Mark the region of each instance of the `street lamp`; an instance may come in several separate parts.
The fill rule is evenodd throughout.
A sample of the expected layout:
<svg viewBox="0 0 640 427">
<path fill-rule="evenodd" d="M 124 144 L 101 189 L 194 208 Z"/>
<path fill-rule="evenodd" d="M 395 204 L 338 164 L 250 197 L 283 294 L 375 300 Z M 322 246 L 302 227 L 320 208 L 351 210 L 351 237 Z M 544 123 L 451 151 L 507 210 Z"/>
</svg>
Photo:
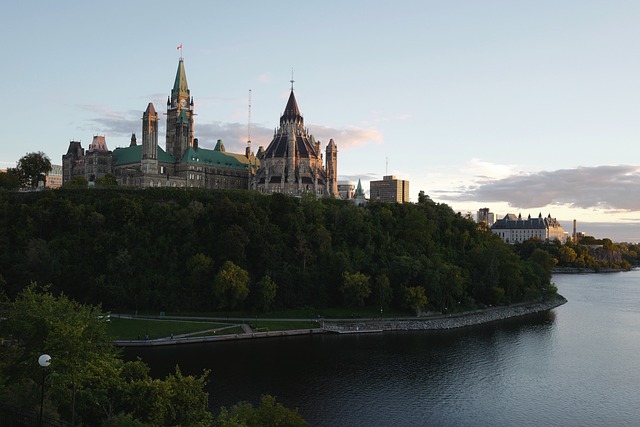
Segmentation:
<svg viewBox="0 0 640 427">
<path fill-rule="evenodd" d="M 41 404 L 40 408 L 39 423 L 41 427 L 43 424 L 43 415 L 44 395 L 45 379 L 45 375 L 46 371 L 43 369 L 42 371 L 41 398 Z M 42 368 L 46 368 L 50 365 L 51 361 L 51 357 L 47 354 L 42 354 L 38 359 L 38 363 Z"/>
</svg>

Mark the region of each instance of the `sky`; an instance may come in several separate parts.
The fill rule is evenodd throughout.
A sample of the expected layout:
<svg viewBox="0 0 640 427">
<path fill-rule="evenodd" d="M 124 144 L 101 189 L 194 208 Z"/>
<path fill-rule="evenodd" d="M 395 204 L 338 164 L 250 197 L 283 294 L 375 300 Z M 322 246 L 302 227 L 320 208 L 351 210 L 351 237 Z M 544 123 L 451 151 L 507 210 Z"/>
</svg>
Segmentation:
<svg viewBox="0 0 640 427">
<path fill-rule="evenodd" d="M 220 138 L 229 152 L 244 152 L 250 135 L 252 151 L 269 143 L 285 107 L 293 79 L 295 95 L 309 131 L 325 147 L 331 137 L 338 146 L 338 180 L 361 181 L 368 192 L 369 182 L 390 175 L 410 181 L 410 200 L 417 201 L 419 191 L 465 215 L 487 206 L 499 219 L 508 213 L 556 217 L 570 234 L 576 218 L 579 232 L 616 241 L 640 242 L 640 218 L 640 3 L 636 1 L 543 0 L 529 1 L 434 0 L 264 1 L 37 1 L 29 0 L 4 4 L 0 24 L 0 79 L 2 83 L 0 168 L 13 167 L 24 154 L 40 150 L 58 165 L 71 140 L 80 140 L 86 149 L 94 135 L 105 135 L 109 149 L 128 146 L 132 132 L 141 135 L 141 115 L 151 101 L 159 113 L 164 112 L 181 54 L 196 109 L 195 134 L 201 147 L 212 149 Z M 161 116 L 160 145 L 164 148 L 164 120 Z"/>
</svg>

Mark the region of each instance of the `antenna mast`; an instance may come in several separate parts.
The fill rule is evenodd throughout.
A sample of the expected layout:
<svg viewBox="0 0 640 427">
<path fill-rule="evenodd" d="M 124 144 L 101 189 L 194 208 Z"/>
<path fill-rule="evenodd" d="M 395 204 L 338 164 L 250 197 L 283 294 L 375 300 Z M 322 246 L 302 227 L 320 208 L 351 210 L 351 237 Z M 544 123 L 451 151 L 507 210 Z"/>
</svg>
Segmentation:
<svg viewBox="0 0 640 427">
<path fill-rule="evenodd" d="M 248 129 L 247 127 L 248 133 L 248 138 L 247 142 L 249 149 L 251 145 L 251 101 L 252 93 L 251 89 L 249 89 L 248 96 Z"/>
</svg>

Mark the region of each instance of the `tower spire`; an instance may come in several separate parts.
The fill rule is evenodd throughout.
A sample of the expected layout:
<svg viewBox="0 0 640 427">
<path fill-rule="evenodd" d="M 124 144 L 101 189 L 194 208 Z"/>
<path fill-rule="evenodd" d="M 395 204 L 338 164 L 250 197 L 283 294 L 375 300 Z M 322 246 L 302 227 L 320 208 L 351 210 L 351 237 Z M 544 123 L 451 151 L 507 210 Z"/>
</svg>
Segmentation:
<svg viewBox="0 0 640 427">
<path fill-rule="evenodd" d="M 294 89 L 294 83 L 295 81 L 293 77 L 293 68 L 292 66 L 291 75 L 291 81 L 290 79 L 291 85 L 291 91 L 295 90 Z"/>
<path fill-rule="evenodd" d="M 252 93 L 251 89 L 249 89 L 248 98 L 248 124 L 247 128 L 248 134 L 248 138 L 247 142 L 249 149 L 251 145 L 251 99 Z"/>
<path fill-rule="evenodd" d="M 172 100 L 178 98 L 182 98 L 186 99 L 190 97 L 190 92 L 188 87 L 186 73 L 184 67 L 184 62 L 182 56 L 179 60 L 178 67 L 171 95 Z"/>
</svg>

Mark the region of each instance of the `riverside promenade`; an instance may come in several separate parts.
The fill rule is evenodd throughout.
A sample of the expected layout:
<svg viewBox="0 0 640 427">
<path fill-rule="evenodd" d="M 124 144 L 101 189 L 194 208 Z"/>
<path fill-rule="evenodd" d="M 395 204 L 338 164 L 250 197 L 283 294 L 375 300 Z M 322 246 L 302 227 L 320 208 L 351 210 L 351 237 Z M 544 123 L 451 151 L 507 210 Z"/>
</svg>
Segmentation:
<svg viewBox="0 0 640 427">
<path fill-rule="evenodd" d="M 389 319 L 381 319 L 365 321 L 337 322 L 324 322 L 323 329 L 328 332 L 345 333 L 359 333 L 393 331 L 430 330 L 443 330 L 460 328 L 482 324 L 549 311 L 568 302 L 565 298 L 559 296 L 557 300 L 532 303 L 524 303 L 507 306 L 493 307 L 486 309 L 448 315 L 443 315 L 421 318 Z"/>
<path fill-rule="evenodd" d="M 254 331 L 246 324 L 245 319 L 240 319 L 243 333 L 220 335 L 201 335 L 207 331 L 198 332 L 198 336 L 188 336 L 192 334 L 154 339 L 132 340 L 118 340 L 113 343 L 119 347 L 149 347 L 186 344 L 218 342 L 234 340 L 292 336 L 320 334 L 324 333 L 357 334 L 391 331 L 432 330 L 445 330 L 471 326 L 549 311 L 568 302 L 565 298 L 558 296 L 557 300 L 549 301 L 517 304 L 508 306 L 492 307 L 486 309 L 448 315 L 440 315 L 424 317 L 400 318 L 330 319 L 314 319 L 318 324 L 318 328 L 301 329 L 277 331 Z M 290 321 L 293 319 L 269 319 L 273 320 Z M 219 328 L 211 331 L 218 332 L 223 328 Z M 164 319 L 171 319 L 167 315 Z"/>
</svg>

